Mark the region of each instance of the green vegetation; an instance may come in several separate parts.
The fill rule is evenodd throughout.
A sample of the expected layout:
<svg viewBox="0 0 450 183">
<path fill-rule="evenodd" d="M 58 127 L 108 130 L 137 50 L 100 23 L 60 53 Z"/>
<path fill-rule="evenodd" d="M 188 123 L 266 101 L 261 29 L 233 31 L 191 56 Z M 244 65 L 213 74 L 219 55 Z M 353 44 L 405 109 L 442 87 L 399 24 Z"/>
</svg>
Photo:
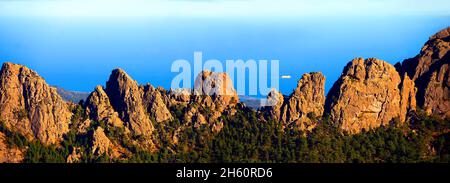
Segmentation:
<svg viewBox="0 0 450 183">
<path fill-rule="evenodd" d="M 333 162 L 340 163 L 353 162 L 364 163 L 449 162 L 449 137 L 450 121 L 427 116 L 423 112 L 419 112 L 415 118 L 411 120 L 411 125 L 402 124 L 395 120 L 392 125 L 366 131 L 356 135 L 349 135 L 344 133 L 332 124 L 327 117 L 319 119 L 319 125 L 311 133 L 306 134 L 295 129 L 282 129 L 281 125 L 273 119 L 263 122 L 258 120 L 256 112 L 246 108 L 241 108 L 235 116 L 222 116 L 225 125 L 219 133 L 215 133 L 205 125 L 199 128 L 191 126 L 181 133 L 177 145 L 165 142 L 164 150 L 170 149 L 175 151 L 170 153 L 163 151 L 157 152 L 158 162 L 283 162 L 291 163 L 300 162 Z M 173 129 L 168 122 L 163 129 Z"/>
<path fill-rule="evenodd" d="M 207 124 L 196 128 L 192 123 L 184 123 L 180 120 L 185 112 L 185 107 L 170 109 L 176 118 L 172 121 L 154 124 L 155 128 L 154 142 L 159 149 L 157 152 L 149 152 L 141 149 L 132 142 L 140 138 L 127 135 L 124 128 L 111 127 L 103 122 L 92 122 L 85 135 L 77 134 L 74 127 L 65 135 L 62 144 L 46 146 L 36 141 L 27 141 L 25 137 L 6 129 L 4 125 L 0 125 L 0 131 L 6 135 L 6 141 L 8 145 L 27 149 L 24 162 L 64 162 L 75 147 L 79 148 L 81 152 L 80 162 L 90 163 L 95 162 L 121 162 L 144 163 L 167 162 L 201 162 L 285 162 L 289 163 L 304 162 L 328 162 L 345 163 L 349 162 L 366 163 L 383 163 L 450 162 L 450 121 L 428 116 L 420 111 L 412 116 L 408 125 L 393 121 L 392 125 L 366 131 L 356 135 L 349 135 L 344 133 L 332 124 L 327 117 L 316 118 L 314 114 L 308 115 L 319 122 L 318 126 L 311 132 L 307 134 L 295 129 L 283 129 L 281 125 L 274 120 L 260 121 L 256 112 L 247 108 L 242 108 L 233 116 L 221 116 L 224 125 L 220 132 L 214 132 Z M 110 140 L 117 142 L 129 152 L 129 156 L 118 159 L 111 159 L 106 156 L 97 157 L 92 155 L 92 133 L 98 126 L 102 127 Z M 86 118 L 82 109 L 75 107 L 74 124 Z M 175 133 L 179 134 L 175 144 L 173 136 Z"/>
<path fill-rule="evenodd" d="M 13 132 L 7 129 L 3 122 L 0 121 L 0 130 L 6 137 L 6 142 L 9 147 L 16 147 L 22 149 L 27 148 L 24 160 L 25 163 L 49 162 L 59 163 L 60 162 L 65 162 L 65 158 L 62 149 L 58 149 L 53 145 L 49 146 L 45 146 L 39 142 L 35 140 L 29 141 L 22 135 L 18 133 Z"/>
<path fill-rule="evenodd" d="M 7 129 L 6 126 L 3 121 L 0 121 L 0 132 L 4 134 L 6 137 L 6 144 L 10 147 L 14 147 L 23 148 L 27 146 L 28 144 L 28 142 L 24 136 L 17 133 L 15 133 Z"/>
<path fill-rule="evenodd" d="M 23 162 L 26 163 L 37 163 L 41 162 L 50 163 L 65 163 L 67 158 L 73 149 L 73 148 L 77 147 L 81 149 L 81 155 L 80 162 L 112 162 L 112 161 L 103 156 L 96 157 L 92 156 L 91 151 L 92 132 L 100 123 L 93 123 L 85 135 L 77 135 L 75 129 L 73 128 L 66 134 L 64 135 L 63 140 L 60 144 L 54 145 L 45 145 L 37 140 L 30 141 L 22 135 L 16 132 L 7 129 L 4 123 L 0 120 L 0 132 L 5 134 L 7 145 L 10 147 L 16 147 L 20 149 L 26 149 Z M 76 119 L 72 126 L 85 117 L 83 108 L 78 107 L 73 109 L 74 113 L 72 120 Z"/>
</svg>

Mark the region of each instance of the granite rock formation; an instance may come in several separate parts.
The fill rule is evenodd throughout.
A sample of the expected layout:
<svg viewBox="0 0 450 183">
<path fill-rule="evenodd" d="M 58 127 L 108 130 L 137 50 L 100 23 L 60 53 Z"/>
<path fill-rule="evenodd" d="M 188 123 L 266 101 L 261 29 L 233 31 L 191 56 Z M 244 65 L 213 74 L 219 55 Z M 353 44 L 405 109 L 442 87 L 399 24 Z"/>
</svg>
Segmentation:
<svg viewBox="0 0 450 183">
<path fill-rule="evenodd" d="M 113 107 L 111 106 L 109 97 L 108 96 L 105 91 L 104 91 L 102 86 L 97 86 L 94 91 L 90 94 L 86 101 L 86 111 L 90 119 L 94 120 L 95 121 L 104 121 L 108 124 L 118 127 L 123 127 L 124 123 L 119 117 L 118 113 L 114 111 Z"/>
<path fill-rule="evenodd" d="M 315 126 L 317 121 L 311 121 L 314 118 L 323 116 L 325 99 L 325 78 L 322 73 L 316 72 L 314 73 L 309 73 L 302 75 L 302 78 L 298 82 L 297 86 L 293 93 L 285 100 L 283 95 L 274 89 L 268 94 L 268 101 L 276 105 L 269 107 L 270 114 L 275 119 L 281 122 L 286 126 L 295 126 L 302 130 L 311 130 Z"/>
<path fill-rule="evenodd" d="M 315 126 L 311 120 L 312 118 L 321 117 L 324 111 L 325 95 L 325 78 L 322 73 L 317 72 L 313 73 L 304 74 L 298 82 L 297 88 L 295 90 L 291 95 L 287 101 L 283 109 L 281 116 L 281 121 L 288 124 L 290 123 L 294 123 L 302 129 L 311 129 L 311 127 Z"/>
<path fill-rule="evenodd" d="M 154 129 L 153 125 L 143 103 L 143 93 L 140 89 L 136 81 L 131 78 L 126 72 L 121 69 L 116 69 L 112 71 L 109 79 L 106 84 L 106 93 L 112 106 L 116 112 L 118 112 L 120 118 L 125 122 L 125 126 L 132 131 L 133 135 L 146 137 L 150 137 Z"/>
<path fill-rule="evenodd" d="M 328 95 L 325 107 L 328 114 L 330 115 L 331 121 L 339 125 L 343 130 L 352 134 L 371 129 L 376 128 L 382 125 L 387 125 L 395 119 L 404 120 L 406 115 L 406 111 L 402 110 L 402 104 L 406 106 L 405 108 L 414 108 L 406 105 L 415 99 L 410 98 L 411 93 L 414 88 L 406 77 L 404 82 L 394 67 L 388 63 L 374 58 L 370 58 L 365 60 L 361 58 L 357 58 L 350 62 L 345 68 L 341 76 L 331 89 Z"/>
<path fill-rule="evenodd" d="M 56 89 L 48 85 L 43 78 L 33 71 L 24 66 L 11 63 L 4 63 L 1 70 L 0 77 L 0 120 L 4 122 L 6 127 L 12 131 L 20 133 L 30 140 L 37 139 L 44 144 L 53 144 L 59 142 L 64 134 L 68 132 L 68 128 L 72 114 L 69 110 L 67 105 L 57 93 Z"/>
<path fill-rule="evenodd" d="M 450 81 L 449 77 L 450 73 L 449 69 L 450 61 L 450 27 L 447 27 L 429 38 L 429 39 L 422 48 L 419 54 L 413 58 L 405 60 L 402 64 L 397 64 L 401 73 L 407 73 L 410 78 L 415 82 L 418 90 L 416 96 L 418 106 L 424 109 L 428 114 L 432 114 L 440 116 L 444 118 L 446 117 L 450 117 L 450 90 L 449 92 Z"/>
<path fill-rule="evenodd" d="M 168 121 L 173 119 L 173 117 L 170 112 L 167 106 L 167 102 L 164 101 L 166 94 L 165 90 L 161 88 L 154 88 L 152 85 L 148 84 L 144 86 L 143 87 L 143 103 L 149 114 L 151 114 L 154 119 L 158 122 Z"/>
<path fill-rule="evenodd" d="M 231 115 L 235 113 L 235 105 L 239 102 L 239 98 L 231 80 L 229 76 L 225 73 L 220 73 L 208 71 L 202 71 L 197 77 L 194 85 L 193 96 L 190 97 L 194 99 L 190 104 L 190 109 L 188 113 L 186 113 L 185 118 L 186 121 L 192 121 L 195 116 L 195 121 L 202 123 L 206 122 L 212 125 L 215 122 L 221 122 L 217 120 L 224 114 Z"/>
</svg>

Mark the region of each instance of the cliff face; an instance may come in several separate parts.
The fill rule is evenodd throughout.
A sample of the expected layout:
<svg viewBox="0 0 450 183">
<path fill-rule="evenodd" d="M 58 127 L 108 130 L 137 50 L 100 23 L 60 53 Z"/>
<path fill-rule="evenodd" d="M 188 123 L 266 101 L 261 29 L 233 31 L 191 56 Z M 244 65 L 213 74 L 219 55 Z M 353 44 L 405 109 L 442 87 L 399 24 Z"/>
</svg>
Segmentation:
<svg viewBox="0 0 450 183">
<path fill-rule="evenodd" d="M 161 88 L 155 88 L 149 84 L 141 86 L 126 73 L 120 69 L 115 69 L 112 72 L 106 84 L 105 91 L 102 86 L 97 86 L 93 92 L 89 96 L 85 104 L 86 111 L 90 119 L 85 122 L 92 120 L 97 121 L 103 121 L 113 127 L 125 127 L 125 134 L 130 134 L 135 137 L 139 137 L 134 143 L 145 149 L 155 150 L 155 146 L 153 136 L 154 127 L 152 121 L 153 118 L 156 122 L 164 122 L 174 119 L 168 108 L 170 101 L 169 93 Z M 102 134 L 100 129 L 96 135 L 100 140 L 95 141 L 100 154 L 107 153 L 104 148 L 115 142 L 108 143 L 107 137 Z M 121 146 L 114 146 L 113 147 L 118 148 Z M 122 154 L 117 152 L 113 154 Z M 90 126 L 88 124 L 83 126 Z"/>
<path fill-rule="evenodd" d="M 231 80 L 229 76 L 225 73 L 219 73 L 208 71 L 202 71 L 197 77 L 195 81 L 193 95 L 191 98 L 193 98 L 190 109 L 185 116 L 185 121 L 191 121 L 193 120 L 200 124 L 205 123 L 213 124 L 221 115 L 226 114 L 232 114 L 235 112 L 234 108 L 239 101 L 239 98 Z"/>
<path fill-rule="evenodd" d="M 411 79 L 415 81 L 426 75 L 427 73 L 435 71 L 444 63 L 448 64 L 449 60 L 448 59 L 448 51 L 450 48 L 450 27 L 442 30 L 429 38 L 429 39 L 422 48 L 420 52 L 416 57 L 409 59 L 405 60 L 402 64 L 403 70 L 405 72 L 409 75 Z"/>
<path fill-rule="evenodd" d="M 239 98 L 235 89 L 234 90 L 233 82 L 230 78 L 226 73 L 220 73 L 208 71 L 202 71 L 195 80 L 194 87 L 195 102 L 200 103 L 206 104 L 207 107 L 211 107 L 212 109 L 216 109 L 222 111 L 231 105 L 235 105 L 239 102 Z"/>
<path fill-rule="evenodd" d="M 407 74 L 403 74 L 402 80 L 400 88 L 400 94 L 401 98 L 400 103 L 400 121 L 405 121 L 407 117 L 408 112 L 411 111 L 415 111 L 416 109 L 417 101 L 416 103 L 416 98 L 417 88 L 415 87 L 415 83 L 411 80 Z"/>
<path fill-rule="evenodd" d="M 326 104 L 327 111 L 330 115 L 332 122 L 337 123 L 345 131 L 352 133 L 358 133 L 363 129 L 367 130 L 378 127 L 382 125 L 386 125 L 395 118 L 399 118 L 399 120 L 404 120 L 406 115 L 406 110 L 416 106 L 411 106 L 414 100 L 411 95 L 414 91 L 414 85 L 405 77 L 405 82 L 403 82 L 399 74 L 393 66 L 383 61 L 373 58 L 367 59 L 357 58 L 350 62 L 345 68 L 342 75 L 329 92 Z"/>
<path fill-rule="evenodd" d="M 270 104 L 274 106 L 269 106 L 267 107 L 270 115 L 272 118 L 278 121 L 281 121 L 282 117 L 283 108 L 285 105 L 284 101 L 285 99 L 284 95 L 280 92 L 273 88 L 269 93 L 267 96 L 267 100 L 269 103 Z"/>
<path fill-rule="evenodd" d="M 450 46 L 450 26 L 430 37 L 430 38 L 425 44 L 418 55 L 413 58 L 405 60 L 401 65 L 401 73 L 407 73 L 410 78 L 414 81 L 418 89 L 417 95 L 416 96 L 418 105 L 424 109 L 428 114 L 432 114 L 444 117 L 450 117 L 450 95 L 449 91 L 450 81 L 449 76 L 450 52 L 449 54 Z"/>
<path fill-rule="evenodd" d="M 114 110 L 118 112 L 120 118 L 125 122 L 125 126 L 129 128 L 135 136 L 143 136 L 150 137 L 154 129 L 154 128 L 149 116 L 148 117 L 147 112 L 143 103 L 143 93 L 140 89 L 136 81 L 126 74 L 122 69 L 116 69 L 112 71 L 109 79 L 106 84 L 106 92 L 109 98 L 111 104 Z"/>
<path fill-rule="evenodd" d="M 224 125 L 222 120 L 219 118 L 223 115 L 234 115 L 236 112 L 236 107 L 239 101 L 239 98 L 234 88 L 233 83 L 230 78 L 226 73 L 220 73 L 208 71 L 202 71 L 196 78 L 192 92 L 187 89 L 176 89 L 168 92 L 169 104 L 171 106 L 185 106 L 185 112 L 181 120 L 183 124 L 175 130 L 172 142 L 177 145 L 181 132 L 192 126 L 198 128 L 203 125 L 208 125 L 215 132 L 219 132 Z"/>
<path fill-rule="evenodd" d="M 286 123 L 294 123 L 300 127 L 300 129 L 311 129 L 314 125 L 310 118 L 320 117 L 319 118 L 323 115 L 325 99 L 325 77 L 320 73 L 310 73 L 308 74 L 304 74 L 298 82 L 297 87 L 283 108 L 283 111 L 281 115 L 281 120 Z"/>
<path fill-rule="evenodd" d="M 105 91 L 104 91 L 102 86 L 97 86 L 94 91 L 90 94 L 86 101 L 86 111 L 90 119 L 97 121 L 104 121 L 108 124 L 118 127 L 123 127 L 124 123 L 120 118 L 117 112 L 115 111 L 110 103 L 110 100 L 108 96 Z"/>
<path fill-rule="evenodd" d="M 24 135 L 29 139 L 37 139 L 45 144 L 51 144 L 59 142 L 64 134 L 68 131 L 68 127 L 72 113 L 69 110 L 67 105 L 57 93 L 56 89 L 51 87 L 35 72 L 21 65 L 9 63 L 4 63 L 1 70 L 0 77 L 0 115 L 1 119 L 10 130 L 15 131 Z"/>
<path fill-rule="evenodd" d="M 115 101 L 118 109 L 120 108 L 119 106 L 127 102 L 132 105 L 128 108 L 122 109 L 122 117 L 125 121 L 131 119 L 133 122 L 140 118 L 139 114 L 149 114 L 149 116 L 144 116 L 141 118 L 147 118 L 150 116 L 154 118 L 158 122 L 172 120 L 173 118 L 168 108 L 165 100 L 169 100 L 165 90 L 161 88 L 155 88 L 149 84 L 136 88 L 134 87 L 138 85 L 132 82 L 129 85 L 134 93 L 131 96 L 131 92 L 124 97 L 120 98 L 121 94 L 115 94 L 119 99 L 125 101 Z M 116 126 L 123 126 L 123 123 L 115 109 L 111 104 L 110 96 L 104 91 L 102 86 L 97 86 L 87 99 L 86 104 L 87 112 L 91 119 L 98 121 L 105 121 Z M 125 88 L 119 88 L 126 86 L 123 84 L 118 88 L 112 89 L 110 87 L 110 93 L 114 93 L 115 90 L 124 91 L 128 90 Z M 129 117 L 131 112 L 129 109 L 140 111 L 136 115 L 132 114 L 131 118 Z M 140 109 L 141 107 L 135 105 L 142 105 L 143 111 Z M 148 129 L 146 133 L 148 133 L 152 129 Z"/>
<path fill-rule="evenodd" d="M 268 102 L 274 101 L 276 105 L 269 108 L 270 113 L 273 118 L 283 123 L 284 126 L 295 126 L 302 130 L 310 130 L 315 127 L 317 121 L 312 121 L 312 118 L 323 116 L 325 99 L 325 78 L 322 73 L 317 72 L 311 73 L 303 74 L 301 79 L 299 80 L 296 88 L 292 94 L 285 101 L 283 95 L 274 89 L 268 94 Z"/>
<path fill-rule="evenodd" d="M 165 99 L 167 95 L 165 90 L 161 88 L 155 88 L 149 84 L 146 85 L 142 87 L 143 93 L 143 103 L 149 114 L 151 114 L 154 119 L 158 122 L 168 121 L 173 119 L 173 117 L 170 112 L 166 104 Z"/>
<path fill-rule="evenodd" d="M 450 76 L 449 63 L 442 65 L 439 69 L 430 73 L 430 79 L 428 83 L 425 88 L 424 95 L 424 102 L 423 107 L 427 113 L 449 118 L 450 116 L 450 79 L 449 74 Z M 450 58 L 447 58 L 447 61 L 450 61 Z"/>
</svg>

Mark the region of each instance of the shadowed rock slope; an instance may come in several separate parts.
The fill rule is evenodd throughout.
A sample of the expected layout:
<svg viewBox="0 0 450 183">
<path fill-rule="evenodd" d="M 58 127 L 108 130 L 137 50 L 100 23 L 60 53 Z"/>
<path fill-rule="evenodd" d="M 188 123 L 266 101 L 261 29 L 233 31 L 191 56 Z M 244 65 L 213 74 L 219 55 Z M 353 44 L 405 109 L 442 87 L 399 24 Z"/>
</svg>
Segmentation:
<svg viewBox="0 0 450 183">
<path fill-rule="evenodd" d="M 402 64 L 398 63 L 396 66 L 401 73 L 406 73 L 415 83 L 418 89 L 417 95 L 416 96 L 418 104 L 421 107 L 429 114 L 437 115 L 443 118 L 450 117 L 450 94 L 449 90 L 450 82 L 450 73 L 449 69 L 450 61 L 450 27 L 447 27 L 429 38 L 429 39 L 422 48 L 419 54 L 413 58 L 405 60 Z"/>
</svg>

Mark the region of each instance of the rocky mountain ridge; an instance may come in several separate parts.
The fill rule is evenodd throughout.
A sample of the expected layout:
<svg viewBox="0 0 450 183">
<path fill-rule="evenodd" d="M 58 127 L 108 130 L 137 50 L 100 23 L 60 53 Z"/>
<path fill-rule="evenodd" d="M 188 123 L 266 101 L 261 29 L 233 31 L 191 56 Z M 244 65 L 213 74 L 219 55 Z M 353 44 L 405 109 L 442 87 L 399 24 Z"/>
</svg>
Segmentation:
<svg viewBox="0 0 450 183">
<path fill-rule="evenodd" d="M 159 151 L 161 146 L 176 145 L 181 137 L 181 133 L 192 128 L 204 128 L 218 134 L 226 123 L 225 116 L 234 116 L 238 110 L 249 110 L 242 104 L 230 78 L 226 73 L 217 73 L 209 71 L 203 71 L 196 77 L 193 91 L 180 89 L 168 91 L 160 87 L 155 88 L 150 84 L 140 85 L 121 69 L 113 70 L 105 86 L 98 86 L 89 95 L 83 104 L 75 104 L 71 102 L 64 102 L 55 88 L 50 86 L 35 72 L 22 65 L 5 62 L 0 73 L 0 120 L 7 129 L 25 136 L 30 141 L 37 140 L 46 145 L 59 144 L 65 135 L 75 131 L 76 135 L 91 137 L 92 152 L 83 152 L 98 156 L 106 155 L 110 158 L 126 157 L 128 153 L 125 146 L 130 145 L 150 152 Z M 384 61 L 374 58 L 356 58 L 349 62 L 327 95 L 325 96 L 325 76 L 319 72 L 308 73 L 303 75 L 293 93 L 287 97 L 273 89 L 268 96 L 268 101 L 276 101 L 276 105 L 257 110 L 261 124 L 274 119 L 286 129 L 298 129 L 309 133 L 326 117 L 343 131 L 352 134 L 356 134 L 396 122 L 405 123 L 410 113 L 420 108 L 424 109 L 428 114 L 446 118 L 450 117 L 449 69 L 450 27 L 431 36 L 418 55 L 394 66 Z M 17 162 L 21 158 L 11 158 L 12 154 L 20 155 L 24 150 L 11 148 L 0 144 L 0 161 Z M 77 162 L 79 147 L 73 147 L 67 162 Z M 169 123 L 181 123 L 173 129 L 168 129 Z M 171 139 L 162 141 L 158 138 Z M 74 108 L 83 113 L 78 114 Z"/>
</svg>

